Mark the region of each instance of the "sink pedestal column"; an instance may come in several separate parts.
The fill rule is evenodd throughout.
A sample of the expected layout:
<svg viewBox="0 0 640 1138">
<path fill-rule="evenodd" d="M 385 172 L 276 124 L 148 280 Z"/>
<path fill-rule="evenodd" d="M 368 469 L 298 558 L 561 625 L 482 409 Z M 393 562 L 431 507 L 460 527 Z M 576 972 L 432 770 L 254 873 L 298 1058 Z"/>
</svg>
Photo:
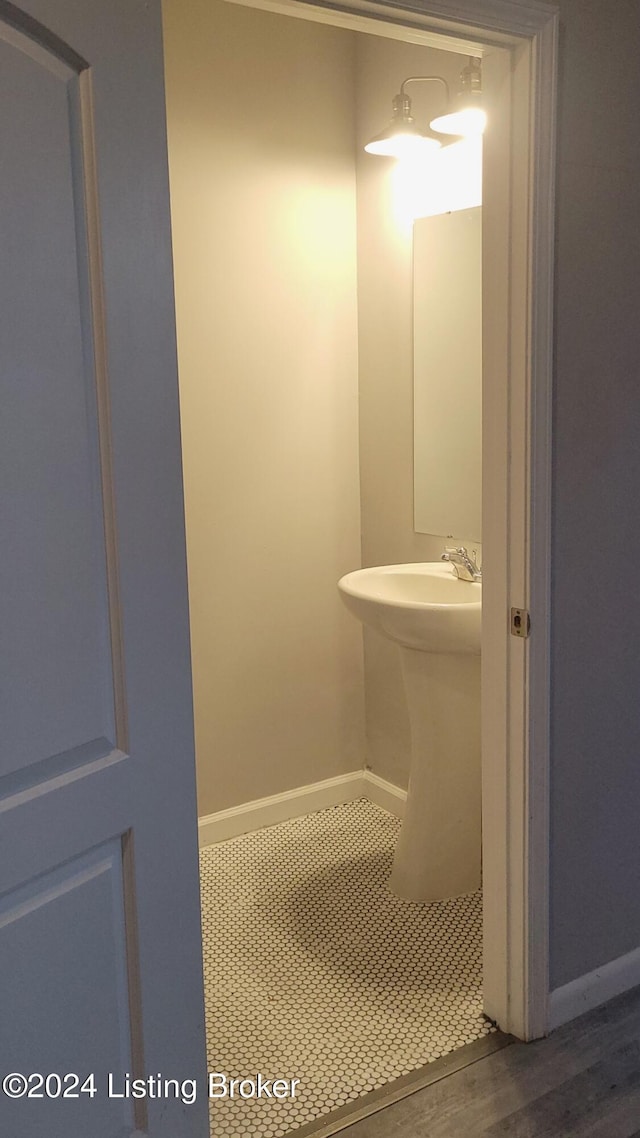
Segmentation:
<svg viewBox="0 0 640 1138">
<path fill-rule="evenodd" d="M 437 654 L 401 647 L 403 674 L 411 727 L 412 757 L 406 810 L 396 851 L 389 886 L 399 897 L 416 901 L 434 901 L 473 891 L 479 887 L 481 879 L 481 764 L 480 741 L 480 654 Z"/>
</svg>

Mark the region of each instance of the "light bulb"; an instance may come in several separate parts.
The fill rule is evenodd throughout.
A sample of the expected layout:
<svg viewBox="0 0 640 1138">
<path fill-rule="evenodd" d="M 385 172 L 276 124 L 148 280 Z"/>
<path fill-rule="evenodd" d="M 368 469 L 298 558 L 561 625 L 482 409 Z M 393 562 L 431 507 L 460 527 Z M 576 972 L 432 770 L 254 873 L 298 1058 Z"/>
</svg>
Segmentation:
<svg viewBox="0 0 640 1138">
<path fill-rule="evenodd" d="M 384 138 L 373 140 L 365 146 L 365 150 L 372 154 L 400 159 L 404 159 L 422 156 L 440 149 L 441 143 L 436 139 L 419 135 L 414 132 L 399 132 Z"/>
<path fill-rule="evenodd" d="M 486 112 L 482 108 L 475 106 L 465 106 L 458 110 L 439 116 L 431 121 L 430 125 L 433 130 L 447 134 L 452 134 L 463 137 L 468 137 L 484 133 L 487 120 Z"/>
</svg>

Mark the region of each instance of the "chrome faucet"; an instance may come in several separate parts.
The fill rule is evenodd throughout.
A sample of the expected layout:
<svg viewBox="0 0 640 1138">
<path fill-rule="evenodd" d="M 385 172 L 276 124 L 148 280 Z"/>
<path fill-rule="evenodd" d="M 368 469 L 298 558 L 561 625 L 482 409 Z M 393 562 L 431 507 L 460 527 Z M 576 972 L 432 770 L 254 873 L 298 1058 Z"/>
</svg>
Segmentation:
<svg viewBox="0 0 640 1138">
<path fill-rule="evenodd" d="M 470 555 L 465 547 L 456 548 L 445 548 L 445 552 L 441 555 L 441 560 L 450 562 L 454 572 L 460 580 L 480 582 L 482 578 L 482 572 L 476 561 L 476 550 Z"/>
</svg>

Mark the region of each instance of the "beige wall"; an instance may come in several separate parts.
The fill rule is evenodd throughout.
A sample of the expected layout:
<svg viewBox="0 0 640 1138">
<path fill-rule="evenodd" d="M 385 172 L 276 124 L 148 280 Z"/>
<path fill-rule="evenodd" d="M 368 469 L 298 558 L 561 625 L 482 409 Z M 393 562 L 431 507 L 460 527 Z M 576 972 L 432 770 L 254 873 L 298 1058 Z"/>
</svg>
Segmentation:
<svg viewBox="0 0 640 1138">
<path fill-rule="evenodd" d="M 200 815 L 362 767 L 364 759 L 362 652 L 361 629 L 340 604 L 335 581 L 360 560 L 358 460 L 353 35 L 344 31 L 209 0 L 164 0 L 167 97 L 191 614 Z"/>
<path fill-rule="evenodd" d="M 341 574 L 362 564 L 438 559 L 444 542 L 413 531 L 412 227 L 400 217 L 392 163 L 364 154 L 363 145 L 390 118 L 391 98 L 407 74 L 438 73 L 456 85 L 461 56 L 209 0 L 164 0 L 167 94 L 191 613 L 200 815 L 367 765 L 399 786 L 407 784 L 409 761 L 408 724 L 397 650 L 374 634 L 364 631 L 340 605 L 335 584 Z M 443 102 L 439 86 L 414 87 L 414 113 L 423 120 Z"/>
<path fill-rule="evenodd" d="M 379 132 L 391 116 L 391 100 L 403 79 L 412 74 L 440 74 L 454 87 L 464 61 L 461 56 L 366 34 L 357 39 L 357 144 L 358 284 L 360 403 L 360 459 L 363 565 L 438 560 L 444 546 L 443 540 L 413 531 L 413 457 L 412 244 L 411 227 L 399 215 L 393 162 L 364 153 L 364 142 Z M 365 629 L 366 726 L 368 761 L 374 772 L 400 786 L 407 785 L 411 744 L 397 647 Z M 425 122 L 439 107 L 442 100 L 441 87 L 433 83 L 410 87 L 414 117 Z"/>
</svg>

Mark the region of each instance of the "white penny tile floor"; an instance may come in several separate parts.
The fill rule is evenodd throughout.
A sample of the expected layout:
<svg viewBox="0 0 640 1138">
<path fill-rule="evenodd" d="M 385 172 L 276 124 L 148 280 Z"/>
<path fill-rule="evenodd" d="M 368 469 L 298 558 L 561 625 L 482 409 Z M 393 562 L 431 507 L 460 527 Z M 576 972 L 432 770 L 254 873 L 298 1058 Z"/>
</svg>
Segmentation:
<svg viewBox="0 0 640 1138">
<path fill-rule="evenodd" d="M 400 822 L 365 799 L 328 809 L 208 847 L 201 851 L 204 961 L 209 1070 L 225 1076 L 215 1081 L 217 1098 L 211 1100 L 211 1133 L 217 1138 L 280 1138 L 379 1087 L 495 1030 L 481 1013 L 481 893 L 424 905 L 402 901 L 386 887 Z M 258 1072 L 266 1079 L 300 1079 L 293 1097 L 252 1097 Z M 230 1079 L 247 1079 L 230 1097 Z"/>
</svg>

